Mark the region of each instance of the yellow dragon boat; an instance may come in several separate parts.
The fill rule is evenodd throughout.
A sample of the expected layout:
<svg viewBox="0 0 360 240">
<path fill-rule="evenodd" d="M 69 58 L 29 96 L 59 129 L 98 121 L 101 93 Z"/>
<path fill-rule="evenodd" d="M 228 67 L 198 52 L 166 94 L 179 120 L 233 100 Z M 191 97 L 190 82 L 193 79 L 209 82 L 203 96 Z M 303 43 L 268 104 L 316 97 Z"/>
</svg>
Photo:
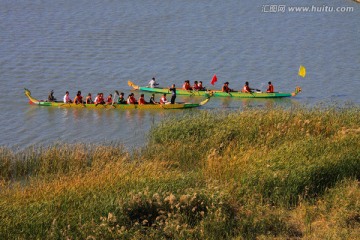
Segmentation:
<svg viewBox="0 0 360 240">
<path fill-rule="evenodd" d="M 210 95 L 204 100 L 199 103 L 181 103 L 169 104 L 171 103 L 163 104 L 107 104 L 81 104 L 69 103 L 65 103 L 61 101 L 50 102 L 48 101 L 38 100 L 31 96 L 31 91 L 25 88 L 24 94 L 28 97 L 29 103 L 41 106 L 55 107 L 68 108 L 78 108 L 101 109 L 125 109 L 123 110 L 130 109 L 178 109 L 193 108 L 201 106 L 206 104 L 210 99 Z"/>
</svg>

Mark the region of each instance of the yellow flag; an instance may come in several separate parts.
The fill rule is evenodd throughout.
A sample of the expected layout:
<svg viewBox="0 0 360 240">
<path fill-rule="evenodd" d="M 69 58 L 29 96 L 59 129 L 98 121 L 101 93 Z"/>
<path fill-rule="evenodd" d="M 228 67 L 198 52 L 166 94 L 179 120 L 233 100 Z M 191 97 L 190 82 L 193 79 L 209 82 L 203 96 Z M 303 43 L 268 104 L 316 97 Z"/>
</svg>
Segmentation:
<svg viewBox="0 0 360 240">
<path fill-rule="evenodd" d="M 304 78 L 306 74 L 306 70 L 304 66 L 300 65 L 298 75 Z"/>
</svg>

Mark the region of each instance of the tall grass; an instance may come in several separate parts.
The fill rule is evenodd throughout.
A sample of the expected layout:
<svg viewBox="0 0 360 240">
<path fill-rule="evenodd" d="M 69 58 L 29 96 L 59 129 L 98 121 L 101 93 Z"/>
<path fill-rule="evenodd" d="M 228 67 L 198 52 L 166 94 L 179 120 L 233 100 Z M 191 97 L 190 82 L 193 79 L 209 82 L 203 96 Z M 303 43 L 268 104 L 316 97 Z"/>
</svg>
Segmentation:
<svg viewBox="0 0 360 240">
<path fill-rule="evenodd" d="M 97 239 L 112 238 L 135 239 L 195 239 L 236 238 L 240 239 L 287 238 L 354 238 L 360 231 L 360 191 L 359 187 L 360 171 L 360 108 L 352 106 L 343 108 L 335 106 L 309 109 L 300 108 L 263 110 L 259 109 L 240 112 L 221 112 L 203 111 L 165 120 L 151 129 L 145 147 L 129 152 L 121 146 L 77 145 L 57 145 L 49 147 L 28 149 L 16 153 L 6 148 L 0 148 L 0 238 Z"/>
</svg>

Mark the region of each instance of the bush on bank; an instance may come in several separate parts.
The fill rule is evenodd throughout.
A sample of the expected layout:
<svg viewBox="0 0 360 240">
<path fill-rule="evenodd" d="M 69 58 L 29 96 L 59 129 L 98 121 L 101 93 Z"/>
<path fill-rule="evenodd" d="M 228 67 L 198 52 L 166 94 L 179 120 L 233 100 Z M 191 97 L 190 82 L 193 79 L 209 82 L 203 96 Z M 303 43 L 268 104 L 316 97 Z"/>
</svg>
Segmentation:
<svg viewBox="0 0 360 240">
<path fill-rule="evenodd" d="M 359 107 L 334 108 L 251 110 L 240 112 L 218 112 L 202 111 L 168 119 L 151 129 L 146 146 L 131 153 L 120 146 L 78 145 L 63 144 L 14 152 L 6 148 L 0 148 L 0 232 L 1 238 L 87 238 L 91 239 L 116 238 L 134 239 L 139 238 L 162 239 L 268 238 L 351 238 L 359 234 L 360 224 L 359 182 L 360 176 L 360 111 Z"/>
</svg>

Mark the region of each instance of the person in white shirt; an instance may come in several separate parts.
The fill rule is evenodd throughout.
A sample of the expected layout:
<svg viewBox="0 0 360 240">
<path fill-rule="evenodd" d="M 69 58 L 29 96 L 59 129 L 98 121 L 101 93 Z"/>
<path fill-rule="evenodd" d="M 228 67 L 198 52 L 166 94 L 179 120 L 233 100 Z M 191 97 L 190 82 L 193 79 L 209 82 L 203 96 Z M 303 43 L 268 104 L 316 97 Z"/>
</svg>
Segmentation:
<svg viewBox="0 0 360 240">
<path fill-rule="evenodd" d="M 69 93 L 67 90 L 65 96 L 64 94 L 63 102 L 66 103 L 72 103 L 72 101 L 69 95 Z"/>
<path fill-rule="evenodd" d="M 156 81 L 154 77 L 150 80 L 150 81 L 148 85 L 149 85 L 150 88 L 154 88 L 158 85 L 160 84 L 156 83 Z"/>
</svg>

